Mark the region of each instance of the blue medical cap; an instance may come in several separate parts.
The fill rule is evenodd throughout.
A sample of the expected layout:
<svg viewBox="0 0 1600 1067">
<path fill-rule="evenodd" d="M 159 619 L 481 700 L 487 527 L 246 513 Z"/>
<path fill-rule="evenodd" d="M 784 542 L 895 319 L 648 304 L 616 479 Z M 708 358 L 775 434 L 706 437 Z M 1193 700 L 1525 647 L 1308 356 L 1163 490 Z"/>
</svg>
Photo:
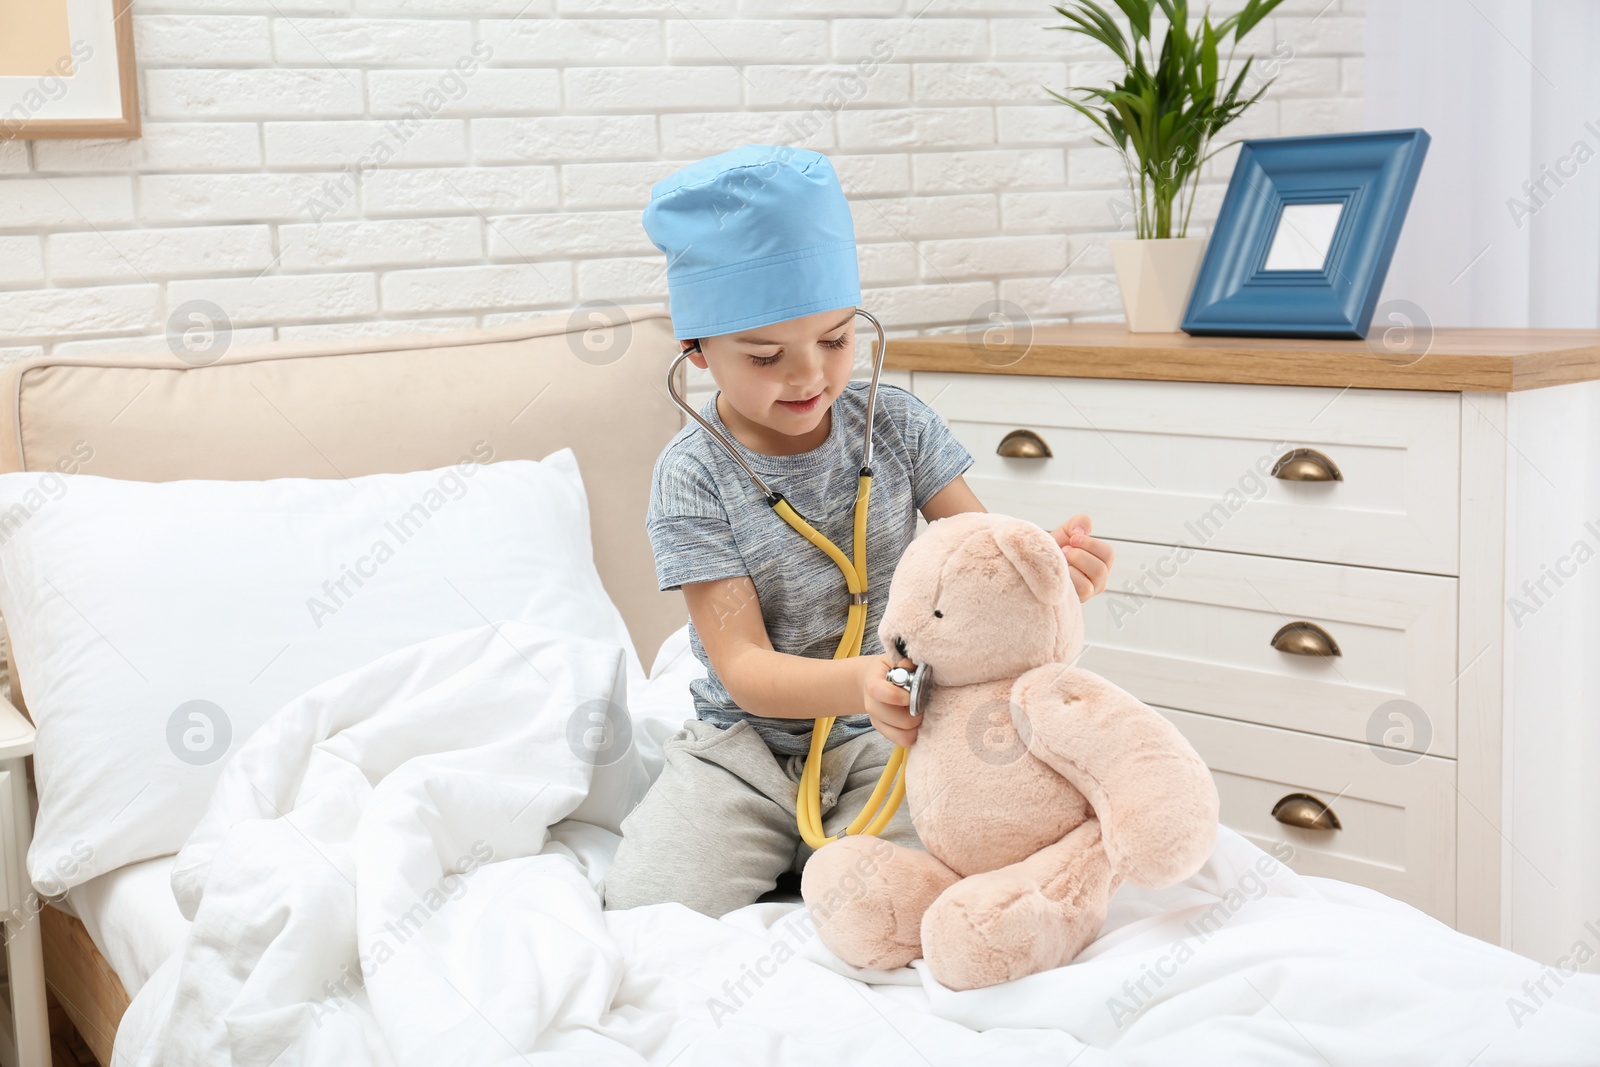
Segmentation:
<svg viewBox="0 0 1600 1067">
<path fill-rule="evenodd" d="M 820 153 L 790 146 L 748 145 L 695 162 L 656 183 L 642 219 L 648 237 L 667 256 L 670 311 L 676 339 L 691 339 L 730 333 L 860 303 L 859 272 L 852 217 L 832 164 Z"/>
</svg>

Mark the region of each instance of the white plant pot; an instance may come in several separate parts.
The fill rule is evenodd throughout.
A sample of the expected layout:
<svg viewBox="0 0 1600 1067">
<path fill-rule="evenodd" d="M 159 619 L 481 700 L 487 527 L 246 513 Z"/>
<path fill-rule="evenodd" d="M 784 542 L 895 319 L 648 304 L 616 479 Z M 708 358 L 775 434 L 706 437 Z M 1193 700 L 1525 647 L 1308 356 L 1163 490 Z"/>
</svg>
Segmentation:
<svg viewBox="0 0 1600 1067">
<path fill-rule="evenodd" d="M 1112 240 L 1107 242 L 1119 284 L 1127 327 L 1130 332 L 1178 332 L 1207 240 L 1203 236 L 1159 239 Z"/>
</svg>

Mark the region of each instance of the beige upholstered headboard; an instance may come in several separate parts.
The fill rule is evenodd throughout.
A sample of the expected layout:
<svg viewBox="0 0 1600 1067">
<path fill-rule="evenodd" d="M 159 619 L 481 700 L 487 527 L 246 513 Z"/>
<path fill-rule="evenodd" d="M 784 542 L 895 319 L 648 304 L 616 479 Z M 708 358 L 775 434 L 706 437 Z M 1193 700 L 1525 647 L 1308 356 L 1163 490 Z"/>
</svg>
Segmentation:
<svg viewBox="0 0 1600 1067">
<path fill-rule="evenodd" d="M 665 311 L 628 307 L 615 325 L 571 324 L 570 313 L 515 325 L 451 333 L 319 343 L 274 342 L 236 348 L 202 366 L 168 355 L 38 357 L 0 368 L 0 471 L 49 470 L 88 452 L 82 473 L 134 480 L 329 478 L 441 468 L 492 448 L 492 459 L 537 458 L 571 445 L 588 491 L 596 563 L 606 588 L 624 617 L 646 670 L 664 638 L 688 619 L 680 594 L 658 592 L 644 521 L 654 460 L 684 419 L 665 393 L 663 375 L 678 346 Z"/>
</svg>

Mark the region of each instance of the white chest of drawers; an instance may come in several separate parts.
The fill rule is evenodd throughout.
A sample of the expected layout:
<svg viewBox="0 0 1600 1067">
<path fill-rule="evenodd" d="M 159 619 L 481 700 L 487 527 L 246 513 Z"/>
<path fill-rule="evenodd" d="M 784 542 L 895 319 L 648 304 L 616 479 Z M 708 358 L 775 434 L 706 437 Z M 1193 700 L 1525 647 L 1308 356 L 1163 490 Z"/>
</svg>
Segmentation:
<svg viewBox="0 0 1600 1067">
<path fill-rule="evenodd" d="M 1462 331 L 1405 368 L 1378 360 L 1361 342 L 1300 342 L 1131 334 L 1100 324 L 1059 327 L 1018 362 L 976 352 L 954 337 L 890 342 L 893 377 L 933 405 L 976 459 L 966 479 L 987 508 L 1053 526 L 1082 511 L 1118 550 L 1109 590 L 1085 605 L 1089 645 L 1080 661 L 1169 715 L 1213 768 L 1225 822 L 1262 846 L 1288 842 L 1296 870 L 1370 885 L 1465 931 L 1551 963 L 1569 954 L 1600 904 L 1600 560 L 1600 469 L 1600 332 L 1516 331 Z M 1555 385 L 1524 389 L 1517 375 L 1555 375 Z"/>
</svg>

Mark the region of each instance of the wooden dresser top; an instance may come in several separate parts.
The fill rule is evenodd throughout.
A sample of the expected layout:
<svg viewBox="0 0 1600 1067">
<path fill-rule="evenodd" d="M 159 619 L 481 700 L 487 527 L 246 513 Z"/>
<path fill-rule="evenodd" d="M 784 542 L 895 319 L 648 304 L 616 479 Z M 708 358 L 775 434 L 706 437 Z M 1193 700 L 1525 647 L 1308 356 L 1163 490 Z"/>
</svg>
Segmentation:
<svg viewBox="0 0 1600 1067">
<path fill-rule="evenodd" d="M 1036 327 L 1030 344 L 984 344 L 982 334 L 949 334 L 887 340 L 886 368 L 951 372 L 1449 391 L 1510 392 L 1600 379 L 1600 329 L 1436 328 L 1421 352 L 1385 352 L 1376 322 L 1367 341 L 1193 336 L 1182 333 L 1130 333 L 1119 323 L 1077 323 Z"/>
</svg>

